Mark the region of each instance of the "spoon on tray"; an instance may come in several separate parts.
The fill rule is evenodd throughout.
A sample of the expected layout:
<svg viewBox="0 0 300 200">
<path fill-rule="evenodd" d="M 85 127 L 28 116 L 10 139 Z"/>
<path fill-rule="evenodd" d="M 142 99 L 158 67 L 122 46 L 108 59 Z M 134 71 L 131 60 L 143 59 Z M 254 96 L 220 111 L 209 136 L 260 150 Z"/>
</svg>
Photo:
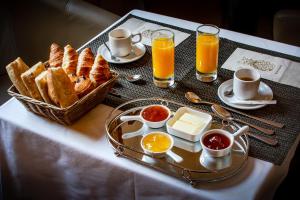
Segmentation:
<svg viewBox="0 0 300 200">
<path fill-rule="evenodd" d="M 222 106 L 224 108 L 229 111 L 234 112 L 236 113 L 259 121 L 273 126 L 279 128 L 283 128 L 284 124 L 269 120 L 258 117 L 251 115 L 245 113 L 228 107 Z M 202 104 L 211 105 L 209 106 L 216 104 L 216 103 L 205 101 L 201 99 L 198 95 L 193 92 L 186 92 L 185 95 L 186 99 L 195 104 Z"/>
</svg>

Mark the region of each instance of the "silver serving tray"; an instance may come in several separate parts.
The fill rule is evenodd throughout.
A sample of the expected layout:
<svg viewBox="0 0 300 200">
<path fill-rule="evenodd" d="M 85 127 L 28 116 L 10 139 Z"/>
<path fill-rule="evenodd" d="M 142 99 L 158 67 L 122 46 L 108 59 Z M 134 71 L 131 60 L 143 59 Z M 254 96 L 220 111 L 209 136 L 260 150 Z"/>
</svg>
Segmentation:
<svg viewBox="0 0 300 200">
<path fill-rule="evenodd" d="M 249 147 L 249 142 L 247 137 L 245 134 L 236 139 L 231 154 L 225 157 L 216 159 L 204 156 L 200 143 L 201 142 L 195 142 L 195 143 L 173 136 L 174 144 L 172 151 L 183 158 L 183 162 L 177 163 L 171 158 L 167 156 L 163 158 L 156 158 L 143 152 L 140 143 L 142 135 L 156 130 L 167 132 L 165 127 L 158 129 L 153 129 L 149 128 L 138 121 L 122 122 L 119 117 L 126 115 L 138 115 L 144 106 L 155 104 L 160 104 L 168 106 L 172 112 L 176 112 L 177 109 L 181 107 L 190 107 L 170 100 L 159 98 L 148 98 L 146 99 L 138 99 L 126 102 L 113 110 L 106 122 L 107 139 L 114 149 L 117 156 L 122 156 L 175 177 L 185 180 L 194 186 L 199 182 L 210 182 L 222 180 L 231 177 L 239 172 L 247 162 Z M 226 125 L 217 117 L 211 113 L 208 114 L 212 114 L 213 118 L 211 129 L 218 128 L 226 129 L 232 133 L 232 129 L 228 124 Z M 141 135 L 126 139 L 122 139 L 122 134 L 139 131 Z M 191 106 L 190 108 L 205 112 L 207 112 Z"/>
</svg>

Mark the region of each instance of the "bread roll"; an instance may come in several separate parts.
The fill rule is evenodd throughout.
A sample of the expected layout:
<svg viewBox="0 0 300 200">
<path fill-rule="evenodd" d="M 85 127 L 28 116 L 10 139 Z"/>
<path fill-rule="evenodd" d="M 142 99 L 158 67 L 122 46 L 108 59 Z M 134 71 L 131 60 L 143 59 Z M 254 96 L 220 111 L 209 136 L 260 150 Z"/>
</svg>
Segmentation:
<svg viewBox="0 0 300 200">
<path fill-rule="evenodd" d="M 15 87 L 16 87 L 20 94 L 31 97 L 28 91 L 21 78 L 21 74 L 28 70 L 29 68 L 23 61 L 19 56 L 17 59 L 6 66 L 6 69 L 10 79 Z"/>
<path fill-rule="evenodd" d="M 35 82 L 40 93 L 44 101 L 50 104 L 52 104 L 52 102 L 48 94 L 48 90 L 47 75 L 47 71 L 43 71 L 42 73 L 38 75 L 35 79 Z"/>
<path fill-rule="evenodd" d="M 78 98 L 76 94 L 72 83 L 68 76 L 64 71 L 63 69 L 59 67 L 60 68 L 49 68 L 48 71 L 47 75 L 48 89 L 48 93 L 51 100 L 57 105 L 63 108 L 70 106 L 78 100 Z"/>
<path fill-rule="evenodd" d="M 76 70 L 78 59 L 78 53 L 69 45 L 68 45 L 64 47 L 64 52 L 62 64 L 62 67 L 67 74 L 76 74 Z"/>
<path fill-rule="evenodd" d="M 58 45 L 59 44 L 53 43 L 50 48 L 49 63 L 50 67 L 60 67 L 62 66 L 63 56 L 64 54 L 63 49 Z"/>
<path fill-rule="evenodd" d="M 109 80 L 111 77 L 110 69 L 108 63 L 101 55 L 97 55 L 97 56 L 90 72 L 90 76 L 89 74 L 90 79 L 93 83 L 96 86 L 101 84 Z"/>
<path fill-rule="evenodd" d="M 40 100 L 42 101 L 43 99 L 39 91 L 35 82 L 35 78 L 41 73 L 46 70 L 46 69 L 43 63 L 41 62 L 39 62 L 36 64 L 21 75 L 22 80 L 24 84 L 29 92 L 32 98 L 37 99 L 35 100 Z"/>
<path fill-rule="evenodd" d="M 94 89 L 94 85 L 93 84 L 89 78 L 81 77 L 80 76 L 75 84 L 75 91 L 79 98 L 81 98 L 86 95 Z"/>
<path fill-rule="evenodd" d="M 91 50 L 90 48 L 86 48 L 79 54 L 77 70 L 76 75 L 79 76 L 83 76 L 88 77 L 91 69 L 94 62 L 94 55 Z"/>
</svg>

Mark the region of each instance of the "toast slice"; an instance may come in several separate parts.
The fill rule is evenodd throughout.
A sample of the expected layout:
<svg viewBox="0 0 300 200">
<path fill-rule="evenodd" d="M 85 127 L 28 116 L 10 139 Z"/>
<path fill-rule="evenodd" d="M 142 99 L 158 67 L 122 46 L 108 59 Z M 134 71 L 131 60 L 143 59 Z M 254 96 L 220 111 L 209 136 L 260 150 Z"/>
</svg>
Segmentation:
<svg viewBox="0 0 300 200">
<path fill-rule="evenodd" d="M 48 72 L 47 71 L 43 71 L 42 73 L 38 75 L 35 79 L 35 82 L 40 93 L 43 99 L 46 103 L 53 104 L 53 103 L 50 98 L 48 94 L 48 90 L 47 75 Z"/>
<path fill-rule="evenodd" d="M 28 70 L 26 72 L 22 73 L 21 77 L 23 82 L 30 94 L 32 98 L 43 101 L 43 99 L 41 95 L 35 82 L 35 78 L 41 73 L 46 70 L 45 65 L 41 62 L 39 62 L 36 64 Z"/>
<path fill-rule="evenodd" d="M 57 67 L 59 68 L 49 68 L 48 71 L 47 75 L 48 89 L 48 93 L 50 98 L 54 103 L 62 108 L 68 107 L 69 106 L 75 103 L 78 99 L 78 98 L 74 89 L 74 86 L 68 76 L 65 72 L 61 67 Z"/>
<path fill-rule="evenodd" d="M 23 82 L 21 78 L 21 74 L 28 70 L 29 68 L 19 56 L 18 58 L 6 66 L 6 69 L 10 79 L 15 87 L 16 87 L 20 94 L 31 97 L 30 93 L 29 92 Z"/>
</svg>

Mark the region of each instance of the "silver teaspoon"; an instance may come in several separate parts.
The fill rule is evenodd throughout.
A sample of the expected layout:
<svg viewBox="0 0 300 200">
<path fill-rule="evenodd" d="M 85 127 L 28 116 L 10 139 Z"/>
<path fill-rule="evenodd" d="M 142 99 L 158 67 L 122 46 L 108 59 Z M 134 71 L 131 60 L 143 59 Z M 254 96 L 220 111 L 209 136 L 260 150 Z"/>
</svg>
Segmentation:
<svg viewBox="0 0 300 200">
<path fill-rule="evenodd" d="M 142 79 L 142 75 L 140 74 L 136 74 L 132 75 L 122 74 L 123 77 L 129 82 L 134 82 L 138 81 Z"/>
<path fill-rule="evenodd" d="M 258 117 L 251 115 L 245 113 L 228 107 L 222 106 L 224 108 L 232 112 L 238 113 L 239 114 L 259 121 L 273 126 L 279 128 L 283 128 L 284 124 L 269 120 Z M 201 104 L 212 105 L 216 103 L 205 101 L 203 101 L 198 95 L 193 92 L 187 92 L 186 91 L 185 96 L 190 102 L 197 104 Z"/>
<path fill-rule="evenodd" d="M 107 44 L 104 42 L 105 47 L 106 47 L 110 54 L 112 60 L 117 61 L 117 62 L 121 60 L 120 59 L 114 56 L 111 51 Z"/>
<path fill-rule="evenodd" d="M 276 146 L 278 143 L 279 142 L 275 139 L 259 135 L 252 133 L 248 131 L 247 134 L 249 136 L 258 140 L 267 144 L 271 146 Z M 229 125 L 232 130 L 236 131 L 238 129 L 234 126 L 240 127 L 239 126 L 239 125 L 233 122 L 235 126 L 232 125 Z"/>
<path fill-rule="evenodd" d="M 270 135 L 274 134 L 274 130 L 272 130 L 261 127 L 255 125 L 239 119 L 235 118 L 233 118 L 230 112 L 229 112 L 225 109 L 219 105 L 215 104 L 211 106 L 211 107 L 214 113 L 218 115 L 223 118 L 233 121 L 239 122 L 247 125 L 264 133 Z"/>
</svg>

